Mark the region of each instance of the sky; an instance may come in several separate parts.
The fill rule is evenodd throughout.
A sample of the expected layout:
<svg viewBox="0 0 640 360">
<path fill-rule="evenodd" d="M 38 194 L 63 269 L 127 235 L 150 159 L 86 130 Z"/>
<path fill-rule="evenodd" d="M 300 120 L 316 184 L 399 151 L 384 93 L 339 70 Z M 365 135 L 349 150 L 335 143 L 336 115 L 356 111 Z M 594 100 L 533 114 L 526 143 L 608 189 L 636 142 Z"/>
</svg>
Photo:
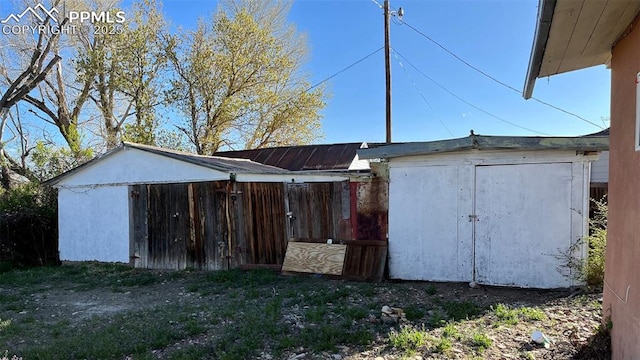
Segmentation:
<svg viewBox="0 0 640 360">
<path fill-rule="evenodd" d="M 391 23 L 392 107 L 392 138 L 393 142 L 426 141 L 468 136 L 470 130 L 482 135 L 571 136 L 592 133 L 601 130 L 609 116 L 610 92 L 610 72 L 605 65 L 537 80 L 534 97 L 580 116 L 600 126 L 596 126 L 532 100 L 524 100 L 521 94 L 529 62 L 535 28 L 538 0 L 447 0 L 390 0 L 392 9 L 404 8 L 402 22 L 395 17 Z M 293 3 L 288 19 L 307 36 L 310 54 L 306 69 L 312 76 L 314 84 L 326 79 L 378 49 L 384 46 L 384 19 L 381 0 L 298 0 Z M 328 81 L 329 96 L 323 116 L 324 143 L 352 142 L 356 141 L 385 142 L 385 81 L 384 52 L 380 51 Z M 164 0 L 164 12 L 173 24 L 187 28 L 193 27 L 198 17 L 208 17 L 216 8 L 216 2 Z M 506 84 L 516 88 L 517 92 L 497 83 L 466 65 L 423 36 L 411 27 L 432 39 L 470 64 Z M 496 117 L 519 126 L 509 124 Z"/>
<path fill-rule="evenodd" d="M 392 9 L 404 8 L 404 17 L 400 21 L 396 15 L 391 23 L 392 107 L 392 138 L 393 142 L 426 141 L 468 136 L 471 129 L 480 135 L 565 136 L 581 135 L 600 131 L 609 115 L 610 72 L 605 65 L 537 80 L 533 96 L 595 123 L 599 127 L 533 100 L 523 100 L 522 93 L 534 36 L 538 4 L 538 0 L 446 0 L 391 0 Z M 323 143 L 360 142 L 385 142 L 385 77 L 384 54 L 381 50 L 357 64 L 353 64 L 384 46 L 384 20 L 381 0 L 299 0 L 294 2 L 288 17 L 300 32 L 306 34 L 310 53 L 304 71 L 309 72 L 313 85 L 333 76 L 326 84 L 329 95 L 322 113 Z M 194 28 L 198 18 L 210 19 L 218 4 L 210 0 L 163 0 L 163 12 L 173 27 Z M 517 90 L 510 89 L 477 72 L 425 37 L 430 38 L 474 67 Z"/>
</svg>

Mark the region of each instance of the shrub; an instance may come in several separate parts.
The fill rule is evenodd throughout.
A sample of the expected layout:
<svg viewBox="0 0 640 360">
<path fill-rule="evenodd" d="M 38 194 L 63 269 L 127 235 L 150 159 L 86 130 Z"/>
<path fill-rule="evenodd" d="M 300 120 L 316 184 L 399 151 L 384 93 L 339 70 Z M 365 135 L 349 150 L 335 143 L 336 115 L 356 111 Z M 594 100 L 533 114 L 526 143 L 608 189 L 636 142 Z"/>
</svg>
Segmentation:
<svg viewBox="0 0 640 360">
<path fill-rule="evenodd" d="M 53 265 L 59 263 L 57 237 L 57 208 L 55 191 L 37 184 L 25 184 L 13 190 L 0 194 L 0 262 L 10 263 L 14 266 L 26 266 Z"/>
<path fill-rule="evenodd" d="M 582 279 L 588 286 L 595 287 L 603 287 L 604 275 L 605 256 L 607 229 L 607 224 L 608 208 L 606 196 L 602 199 L 597 201 L 593 200 L 596 207 L 594 215 L 589 221 L 590 229 L 590 234 L 587 239 L 588 243 L 588 259 L 582 264 L 581 275 Z"/>
</svg>

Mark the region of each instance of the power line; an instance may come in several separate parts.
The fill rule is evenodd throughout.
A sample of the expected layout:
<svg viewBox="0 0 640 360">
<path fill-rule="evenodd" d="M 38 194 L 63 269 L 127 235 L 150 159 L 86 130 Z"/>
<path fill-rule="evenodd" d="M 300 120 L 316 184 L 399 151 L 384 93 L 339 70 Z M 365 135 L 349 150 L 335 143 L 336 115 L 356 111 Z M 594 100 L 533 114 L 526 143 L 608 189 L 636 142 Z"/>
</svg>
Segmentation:
<svg viewBox="0 0 640 360">
<path fill-rule="evenodd" d="M 423 37 L 434 44 L 453 57 L 465 65 L 477 72 L 499 84 L 519 94 L 522 93 L 517 89 L 504 82 L 503 82 L 487 73 L 471 64 L 444 46 L 410 24 L 405 21 L 402 23 Z M 577 118 L 585 122 L 601 129 L 605 129 L 603 127 L 579 115 L 534 97 L 530 98 L 542 104 L 569 115 Z"/>
<path fill-rule="evenodd" d="M 422 98 L 424 101 L 429 107 L 429 108 L 433 110 L 433 108 L 425 96 L 416 83 L 410 75 L 398 57 L 398 53 L 394 51 L 394 56 L 398 62 L 398 63 L 405 74 L 419 93 Z M 446 125 L 439 117 L 438 119 L 439 121 L 446 130 L 450 135 L 451 137 L 455 137 L 451 131 Z"/>
<path fill-rule="evenodd" d="M 385 47 L 381 47 L 376 50 L 363 57 L 351 64 L 345 67 L 333 74 L 325 78 L 319 82 L 315 84 L 304 90 L 297 95 L 291 97 L 275 105 L 272 109 L 276 109 L 303 95 L 303 94 L 308 93 L 315 88 L 319 86 L 353 67 L 366 60 L 380 51 Z"/>
<path fill-rule="evenodd" d="M 376 50 L 370 53 L 362 58 L 351 64 L 345 67 L 332 75 L 313 85 L 307 89 L 302 93 L 304 93 L 308 92 L 318 86 L 328 81 L 346 71 L 364 61 L 382 50 L 385 47 L 381 47 Z"/>
<path fill-rule="evenodd" d="M 550 135 L 545 133 L 534 130 L 517 124 L 502 118 L 483 109 L 477 106 L 462 98 L 445 87 L 433 79 L 414 65 L 405 57 L 396 50 L 392 50 L 407 63 L 419 73 L 430 81 L 457 99 L 479 111 L 480 111 L 500 121 L 515 127 L 534 133 L 541 135 L 550 136 Z"/>
</svg>

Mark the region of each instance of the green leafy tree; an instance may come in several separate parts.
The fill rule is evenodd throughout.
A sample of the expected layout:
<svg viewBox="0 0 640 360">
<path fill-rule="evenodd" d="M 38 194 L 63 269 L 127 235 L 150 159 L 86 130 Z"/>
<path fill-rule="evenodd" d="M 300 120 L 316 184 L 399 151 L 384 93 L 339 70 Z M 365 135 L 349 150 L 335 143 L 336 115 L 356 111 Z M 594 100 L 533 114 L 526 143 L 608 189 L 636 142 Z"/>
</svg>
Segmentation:
<svg viewBox="0 0 640 360">
<path fill-rule="evenodd" d="M 310 83 L 307 75 L 301 71 L 307 56 L 306 39 L 285 21 L 290 6 L 284 1 L 268 1 L 246 0 L 225 3 L 213 17 L 211 22 L 200 21 L 195 31 L 185 32 L 174 38 L 177 45 L 169 54 L 175 72 L 168 98 L 172 104 L 185 115 L 187 121 L 177 126 L 188 138 L 199 154 L 212 154 L 224 145 L 230 148 L 256 148 L 281 145 L 305 144 L 315 140 L 320 137 L 320 112 L 324 105 L 324 90 L 319 86 L 308 92 Z"/>
<path fill-rule="evenodd" d="M 161 97 L 160 78 L 168 63 L 166 56 L 166 23 L 162 15 L 160 4 L 154 0 L 144 0 L 134 3 L 133 13 L 117 31 L 87 35 L 80 55 L 78 70 L 84 77 L 93 80 L 91 98 L 102 115 L 102 127 L 107 148 L 115 147 L 120 139 L 149 144 L 155 144 L 155 135 L 158 125 L 155 109 L 161 103 L 157 100 Z M 110 6 L 109 11 L 116 12 L 116 8 Z"/>
</svg>

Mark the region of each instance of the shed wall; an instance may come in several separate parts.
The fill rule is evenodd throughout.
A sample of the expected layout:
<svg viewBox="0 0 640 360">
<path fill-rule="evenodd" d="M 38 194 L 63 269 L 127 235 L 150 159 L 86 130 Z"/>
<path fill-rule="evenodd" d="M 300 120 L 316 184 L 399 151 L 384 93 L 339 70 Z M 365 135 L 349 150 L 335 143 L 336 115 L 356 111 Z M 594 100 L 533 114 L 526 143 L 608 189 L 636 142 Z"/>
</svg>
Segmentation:
<svg viewBox="0 0 640 360">
<path fill-rule="evenodd" d="M 109 262 L 129 262 L 129 211 L 128 188 L 124 186 L 107 186 L 88 189 L 60 188 L 58 195 L 59 219 L 59 247 L 61 260 L 76 261 L 90 261 L 95 260 Z"/>
<path fill-rule="evenodd" d="M 612 320 L 612 356 L 614 360 L 640 358 L 640 342 L 637 337 L 640 332 L 640 277 L 638 273 L 640 254 L 640 224 L 638 220 L 640 212 L 640 201 L 638 193 L 640 186 L 640 152 L 635 150 L 636 112 L 636 77 L 640 69 L 640 24 L 638 21 L 628 35 L 621 39 L 613 49 L 611 66 L 612 72 L 611 97 L 610 172 L 608 202 L 609 200 L 607 244 L 605 264 L 605 280 L 603 306 L 603 320 Z"/>
</svg>

